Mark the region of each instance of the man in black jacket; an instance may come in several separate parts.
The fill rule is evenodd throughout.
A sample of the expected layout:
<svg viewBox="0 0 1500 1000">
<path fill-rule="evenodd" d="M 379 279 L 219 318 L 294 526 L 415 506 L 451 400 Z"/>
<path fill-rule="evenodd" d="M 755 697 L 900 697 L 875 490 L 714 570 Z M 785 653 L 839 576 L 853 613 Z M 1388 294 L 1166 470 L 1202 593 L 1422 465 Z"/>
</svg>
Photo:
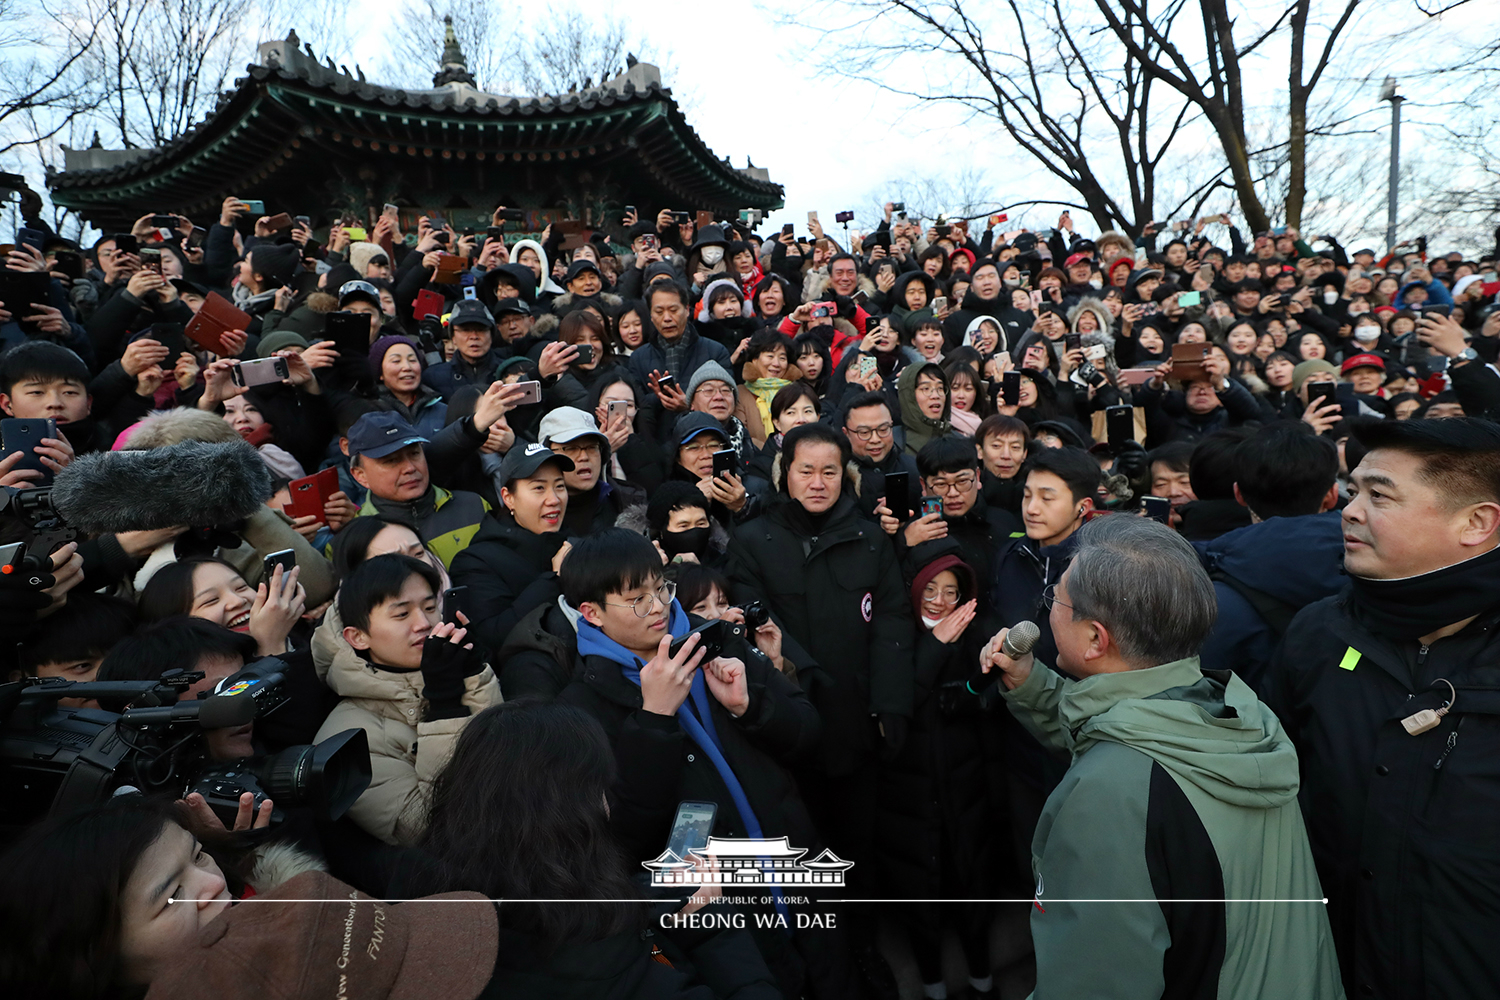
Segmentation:
<svg viewBox="0 0 1500 1000">
<path fill-rule="evenodd" d="M 784 437 L 781 474 L 768 513 L 735 529 L 728 554 L 734 603 L 764 602 L 786 637 L 806 651 L 790 653 L 804 677 L 804 662 L 815 664 L 825 679 L 810 683 L 812 697 L 824 725 L 814 764 L 798 776 L 824 837 L 839 855 L 857 863 L 849 882 L 867 893 L 874 887 L 873 840 L 876 818 L 877 753 L 892 754 L 901 747 L 914 704 L 913 629 L 910 604 L 893 549 L 879 526 L 860 517 L 846 470 L 848 455 L 845 441 L 824 424 L 805 424 Z"/>
<path fill-rule="evenodd" d="M 1347 590 L 1304 609 L 1293 621 L 1269 671 L 1267 700 L 1298 747 L 1302 775 L 1301 800 L 1349 995 L 1392 998 L 1489 996 L 1500 978 L 1500 878 L 1500 844 L 1494 833 L 1500 818 L 1500 522 L 1500 427 L 1483 420 L 1458 419 L 1357 422 L 1353 434 L 1367 452 L 1352 474 L 1353 498 L 1342 513 Z"/>
<path fill-rule="evenodd" d="M 860 510 L 868 514 L 873 513 L 880 498 L 887 497 L 886 476 L 892 473 L 905 473 L 907 478 L 907 500 L 913 510 L 917 509 L 921 488 L 914 459 L 897 443 L 895 426 L 886 395 L 878 390 L 859 394 L 848 401 L 842 414 L 843 428 L 859 476 L 858 501 Z"/>
</svg>

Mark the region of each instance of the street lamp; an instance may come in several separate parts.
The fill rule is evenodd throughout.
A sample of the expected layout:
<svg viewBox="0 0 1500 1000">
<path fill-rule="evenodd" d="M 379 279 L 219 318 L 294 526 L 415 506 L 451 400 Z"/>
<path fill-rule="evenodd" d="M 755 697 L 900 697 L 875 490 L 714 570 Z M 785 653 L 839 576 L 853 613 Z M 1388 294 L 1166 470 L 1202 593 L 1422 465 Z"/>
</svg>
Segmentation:
<svg viewBox="0 0 1500 1000">
<path fill-rule="evenodd" d="M 1387 244 L 1388 250 L 1393 250 L 1396 244 L 1399 176 L 1399 141 L 1401 114 L 1401 103 L 1405 99 L 1396 92 L 1397 83 L 1394 77 L 1387 76 L 1383 82 L 1380 96 L 1381 100 L 1390 102 L 1392 116 L 1390 162 L 1388 186 L 1388 205 Z"/>
</svg>

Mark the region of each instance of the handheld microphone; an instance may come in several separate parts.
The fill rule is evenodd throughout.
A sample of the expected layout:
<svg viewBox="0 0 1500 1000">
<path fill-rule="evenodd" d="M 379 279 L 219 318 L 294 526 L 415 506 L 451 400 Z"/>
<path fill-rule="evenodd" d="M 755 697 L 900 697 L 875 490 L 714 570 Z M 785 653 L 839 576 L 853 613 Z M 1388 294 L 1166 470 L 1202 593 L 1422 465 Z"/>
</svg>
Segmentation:
<svg viewBox="0 0 1500 1000">
<path fill-rule="evenodd" d="M 184 701 L 168 706 L 129 709 L 121 715 L 120 722 L 125 725 L 146 726 L 194 723 L 204 729 L 215 729 L 237 727 L 253 721 L 258 713 L 254 698 L 242 695 L 214 695 L 205 699 Z"/>
<path fill-rule="evenodd" d="M 1010 659 L 1019 659 L 1030 652 L 1041 637 L 1041 629 L 1032 621 L 1022 621 L 1011 627 L 1002 641 L 1001 650 Z"/>
</svg>

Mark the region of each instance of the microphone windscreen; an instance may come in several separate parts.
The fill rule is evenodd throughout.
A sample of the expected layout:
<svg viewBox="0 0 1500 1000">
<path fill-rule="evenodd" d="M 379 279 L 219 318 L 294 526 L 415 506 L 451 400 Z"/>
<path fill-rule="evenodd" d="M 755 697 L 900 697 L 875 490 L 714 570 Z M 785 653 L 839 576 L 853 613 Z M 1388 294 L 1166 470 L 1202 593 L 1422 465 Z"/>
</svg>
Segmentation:
<svg viewBox="0 0 1500 1000">
<path fill-rule="evenodd" d="M 1012 626 L 1002 641 L 1002 652 L 1011 659 L 1018 659 L 1031 651 L 1041 637 L 1041 631 L 1037 624 L 1030 621 L 1021 621 Z"/>
<path fill-rule="evenodd" d="M 56 475 L 52 491 L 52 503 L 70 526 L 87 535 L 170 528 L 185 525 L 193 529 L 233 525 L 254 513 L 273 492 L 269 470 L 253 447 L 241 441 L 214 443 L 186 441 L 170 446 L 142 451 L 105 452 L 80 456 Z"/>
<path fill-rule="evenodd" d="M 213 695 L 202 701 L 199 711 L 198 722 L 200 727 L 206 729 L 215 729 L 241 726 L 254 720 L 257 713 L 257 708 L 254 698 L 247 695 Z"/>
</svg>

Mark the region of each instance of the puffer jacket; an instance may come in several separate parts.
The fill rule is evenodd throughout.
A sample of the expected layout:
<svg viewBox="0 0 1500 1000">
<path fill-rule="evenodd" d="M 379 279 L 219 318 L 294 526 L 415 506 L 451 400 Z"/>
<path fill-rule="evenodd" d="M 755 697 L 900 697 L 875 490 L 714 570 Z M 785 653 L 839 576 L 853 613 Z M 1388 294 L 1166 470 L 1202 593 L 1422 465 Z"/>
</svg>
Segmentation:
<svg viewBox="0 0 1500 1000">
<path fill-rule="evenodd" d="M 371 757 L 372 782 L 348 812 L 357 825 L 380 840 L 393 845 L 412 844 L 423 829 L 432 782 L 448 760 L 457 737 L 469 718 L 424 721 L 423 677 L 419 670 L 405 672 L 379 669 L 357 654 L 342 636 L 343 624 L 335 606 L 330 608 L 322 625 L 315 631 L 312 646 L 316 673 L 341 699 L 317 732 L 317 742 L 354 727 L 367 733 Z M 485 666 L 479 673 L 466 679 L 463 703 L 473 715 L 503 700 L 492 668 Z"/>
</svg>

